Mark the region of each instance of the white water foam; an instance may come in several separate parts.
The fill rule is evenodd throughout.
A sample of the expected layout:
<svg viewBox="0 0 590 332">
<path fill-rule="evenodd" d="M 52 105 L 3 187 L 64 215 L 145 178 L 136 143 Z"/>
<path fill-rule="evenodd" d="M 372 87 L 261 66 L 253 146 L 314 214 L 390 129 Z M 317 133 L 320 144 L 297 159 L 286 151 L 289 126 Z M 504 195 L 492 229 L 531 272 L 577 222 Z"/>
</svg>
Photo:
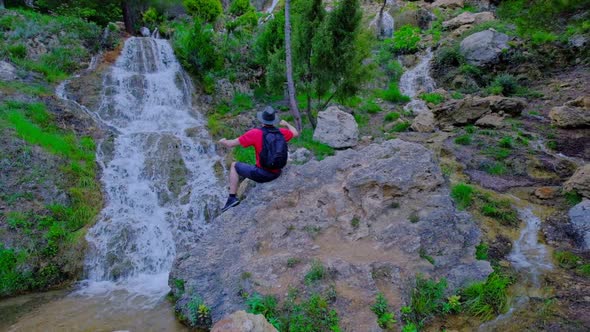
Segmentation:
<svg viewBox="0 0 590 332">
<path fill-rule="evenodd" d="M 85 263 L 86 278 L 76 295 L 116 297 L 118 302 L 136 301 L 140 297 L 142 305 L 154 305 L 169 291 L 168 277 L 176 252 L 176 247 L 197 239 L 206 227 L 206 215 L 210 206 L 218 206 L 222 198 L 222 191 L 214 172 L 214 165 L 219 159 L 200 115 L 193 111 L 190 81 L 182 70 L 168 42 L 162 39 L 133 37 L 127 40 L 121 55 L 104 80 L 104 94 L 97 116 L 116 132 L 111 152 L 98 151 L 98 161 L 103 167 L 102 181 L 106 195 L 106 203 L 99 220 L 88 232 L 89 251 Z M 170 183 L 186 168 L 186 174 L 181 174 L 180 189 L 173 190 Z M 121 294 L 125 294 L 126 300 L 121 300 Z"/>
<path fill-rule="evenodd" d="M 404 110 L 416 113 L 420 113 L 428 110 L 428 108 L 423 100 L 419 98 L 419 94 L 424 92 L 428 93 L 434 91 L 435 87 L 434 79 L 430 75 L 431 62 L 433 55 L 431 48 L 428 48 L 425 53 L 419 57 L 419 63 L 414 67 L 408 70 L 406 70 L 400 79 L 399 87 L 402 94 L 409 96 L 411 100 L 404 108 Z"/>
</svg>

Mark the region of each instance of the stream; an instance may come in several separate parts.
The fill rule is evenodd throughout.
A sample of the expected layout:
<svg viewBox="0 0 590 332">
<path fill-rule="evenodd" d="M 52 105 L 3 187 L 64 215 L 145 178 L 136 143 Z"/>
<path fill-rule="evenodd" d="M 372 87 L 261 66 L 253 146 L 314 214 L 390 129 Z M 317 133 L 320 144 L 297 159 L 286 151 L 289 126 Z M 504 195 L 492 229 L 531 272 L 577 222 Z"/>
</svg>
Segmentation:
<svg viewBox="0 0 590 332">
<path fill-rule="evenodd" d="M 222 188 L 214 171 L 214 164 L 220 160 L 215 151 L 215 147 L 204 127 L 204 120 L 192 105 L 192 82 L 181 68 L 168 41 L 160 39 L 132 37 L 127 40 L 120 56 L 104 77 L 102 101 L 94 117 L 104 127 L 111 129 L 111 135 L 98 143 L 97 160 L 102 169 L 102 181 L 106 199 L 98 221 L 87 233 L 88 248 L 85 261 L 85 279 L 77 284 L 72 291 L 55 294 L 41 306 L 32 308 L 7 330 L 12 331 L 60 331 L 67 330 L 104 331 L 123 330 L 146 331 L 181 331 L 185 329 L 175 319 L 172 307 L 165 298 L 169 291 L 168 278 L 177 248 L 189 245 L 198 239 L 207 229 L 207 216 L 218 208 L 222 198 Z M 18 305 L 26 306 L 27 296 L 13 299 Z M 63 90 L 56 93 L 62 97 L 66 95 Z M 37 294 L 28 296 L 34 298 L 44 295 Z M 64 90 L 67 83 L 57 88 Z"/>
</svg>

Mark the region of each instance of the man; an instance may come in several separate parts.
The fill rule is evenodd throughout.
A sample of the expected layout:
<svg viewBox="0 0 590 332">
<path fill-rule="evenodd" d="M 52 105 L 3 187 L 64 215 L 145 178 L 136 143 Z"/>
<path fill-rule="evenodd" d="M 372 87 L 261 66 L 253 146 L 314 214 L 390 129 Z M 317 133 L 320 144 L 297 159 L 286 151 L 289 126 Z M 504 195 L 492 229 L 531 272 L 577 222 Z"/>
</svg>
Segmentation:
<svg viewBox="0 0 590 332">
<path fill-rule="evenodd" d="M 230 208 L 238 205 L 240 202 L 236 195 L 239 182 L 239 176 L 248 178 L 258 183 L 263 183 L 273 181 L 281 175 L 281 169 L 286 161 L 286 142 L 299 135 L 298 131 L 290 124 L 283 120 L 279 122 L 279 118 L 272 107 L 268 106 L 262 111 L 257 113 L 257 118 L 263 124 L 262 128 L 251 129 L 238 138 L 230 140 L 223 138 L 218 142 L 227 147 L 232 148 L 240 145 L 244 147 L 254 146 L 256 155 L 256 166 L 238 162 L 232 162 L 230 170 L 230 175 L 229 179 L 230 185 L 228 200 L 222 210 L 223 213 Z M 271 153 L 284 153 L 284 160 L 278 163 L 279 167 L 263 167 L 263 165 L 269 165 L 269 159 L 276 157 L 268 154 Z M 277 123 L 284 128 L 277 129 L 275 126 Z M 282 137 L 273 136 L 282 134 Z"/>
</svg>

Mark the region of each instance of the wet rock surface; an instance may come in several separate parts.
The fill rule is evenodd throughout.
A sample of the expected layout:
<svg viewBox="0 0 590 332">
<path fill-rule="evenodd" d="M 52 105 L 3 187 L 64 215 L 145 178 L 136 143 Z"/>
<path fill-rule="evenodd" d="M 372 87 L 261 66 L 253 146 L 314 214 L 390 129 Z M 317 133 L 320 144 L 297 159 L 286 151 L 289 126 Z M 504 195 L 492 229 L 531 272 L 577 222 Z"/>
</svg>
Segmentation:
<svg viewBox="0 0 590 332">
<path fill-rule="evenodd" d="M 590 249 L 590 200 L 585 199 L 581 202 L 569 210 L 568 216 L 569 216 L 571 225 L 577 237 L 580 248 L 586 250 Z"/>
<path fill-rule="evenodd" d="M 479 242 L 479 230 L 468 214 L 455 209 L 441 173 L 432 153 L 421 145 L 397 140 L 393 140 L 359 149 L 342 151 L 320 162 L 311 161 L 301 166 L 290 166 L 278 180 L 253 188 L 240 205 L 215 218 L 213 228 L 189 250 L 178 254 L 169 280 L 182 279 L 194 294 L 183 294 L 178 303 L 183 303 L 196 293 L 211 307 L 214 320 L 245 306 L 242 294 L 262 293 L 284 296 L 290 287 L 304 288 L 304 278 L 313 261 L 320 261 L 329 273 L 322 283 L 332 284 L 336 292 L 335 306 L 346 330 L 368 331 L 376 328 L 375 318 L 369 307 L 378 291 L 392 295 L 390 301 L 397 307 L 409 301 L 409 293 L 417 272 L 436 278 L 446 277 L 451 291 L 472 281 L 484 279 L 492 271 L 488 262 L 474 260 L 475 247 Z M 289 258 L 302 262 L 294 266 L 287 265 Z M 431 256 L 434 264 L 422 258 L 422 254 Z"/>
<path fill-rule="evenodd" d="M 261 314 L 256 315 L 248 313 L 244 311 L 238 311 L 224 318 L 218 322 L 212 327 L 211 332 L 278 332 Z"/>
</svg>

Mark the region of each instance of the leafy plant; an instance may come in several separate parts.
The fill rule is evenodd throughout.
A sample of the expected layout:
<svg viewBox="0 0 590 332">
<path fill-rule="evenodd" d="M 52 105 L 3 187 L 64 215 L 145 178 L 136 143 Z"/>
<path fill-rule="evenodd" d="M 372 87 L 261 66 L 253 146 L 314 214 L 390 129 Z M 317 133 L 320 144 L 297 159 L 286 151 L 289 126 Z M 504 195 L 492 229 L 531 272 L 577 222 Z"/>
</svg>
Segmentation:
<svg viewBox="0 0 590 332">
<path fill-rule="evenodd" d="M 418 45 L 421 39 L 420 36 L 420 29 L 411 25 L 404 25 L 395 31 L 395 33 L 392 39 L 392 48 L 395 53 L 412 53 L 418 51 L 419 47 Z"/>
<path fill-rule="evenodd" d="M 395 103 L 405 103 L 411 101 L 410 97 L 403 95 L 400 91 L 397 83 L 393 82 L 389 84 L 388 89 L 380 91 L 380 97 L 390 102 Z"/>
<path fill-rule="evenodd" d="M 379 326 L 383 329 L 389 329 L 393 328 L 396 321 L 393 312 L 389 312 L 389 305 L 383 293 L 378 293 L 375 302 L 371 307 L 371 311 L 377 316 L 377 321 Z"/>
<path fill-rule="evenodd" d="M 479 242 L 481 243 L 476 246 L 476 251 L 475 255 L 477 260 L 487 260 L 488 258 L 488 249 L 489 249 L 488 245 L 483 242 Z"/>
<path fill-rule="evenodd" d="M 317 281 L 321 280 L 326 277 L 327 273 L 325 268 L 321 262 L 316 260 L 314 261 L 313 261 L 310 269 L 306 275 L 305 276 L 305 281 L 307 284 L 311 284 L 316 282 Z"/>
<path fill-rule="evenodd" d="M 222 6 L 221 1 L 217 0 L 183 0 L 183 4 L 189 13 L 190 14 L 206 22 L 214 22 L 221 14 L 223 10 Z"/>
</svg>

